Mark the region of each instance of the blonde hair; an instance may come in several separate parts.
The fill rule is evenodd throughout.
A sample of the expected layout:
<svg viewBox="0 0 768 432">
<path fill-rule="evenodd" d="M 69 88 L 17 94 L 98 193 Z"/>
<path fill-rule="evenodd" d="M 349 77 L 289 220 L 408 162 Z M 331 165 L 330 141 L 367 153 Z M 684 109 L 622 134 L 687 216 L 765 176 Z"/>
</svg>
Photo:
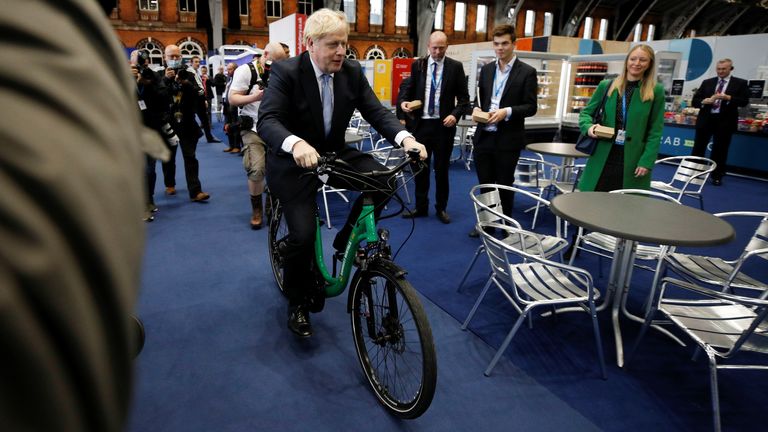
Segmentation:
<svg viewBox="0 0 768 432">
<path fill-rule="evenodd" d="M 627 69 L 629 58 L 634 51 L 640 49 L 644 51 L 649 56 L 650 60 L 649 66 L 644 73 L 641 79 L 640 94 L 642 101 L 654 100 L 654 89 L 656 85 L 656 71 L 655 52 L 649 45 L 643 44 L 632 46 L 626 57 L 622 72 L 613 82 L 608 91 L 609 96 L 614 90 L 618 90 L 620 94 L 624 94 L 627 80 Z"/>
<path fill-rule="evenodd" d="M 304 44 L 306 45 L 311 38 L 314 41 L 321 39 L 327 35 L 342 30 L 348 34 L 349 28 L 345 14 L 340 11 L 335 11 L 327 8 L 323 8 L 314 12 L 306 21 L 304 33 Z"/>
</svg>

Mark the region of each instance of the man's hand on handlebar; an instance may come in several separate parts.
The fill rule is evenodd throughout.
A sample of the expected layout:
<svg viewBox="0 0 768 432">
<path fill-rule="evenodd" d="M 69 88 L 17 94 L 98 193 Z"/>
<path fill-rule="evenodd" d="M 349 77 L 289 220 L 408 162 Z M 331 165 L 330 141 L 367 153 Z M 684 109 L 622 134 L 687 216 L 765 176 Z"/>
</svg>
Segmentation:
<svg viewBox="0 0 768 432">
<path fill-rule="evenodd" d="M 301 140 L 294 144 L 292 151 L 293 156 L 295 161 L 300 167 L 308 169 L 313 169 L 317 166 L 320 155 L 315 149 L 305 141 Z"/>
<path fill-rule="evenodd" d="M 424 160 L 428 157 L 426 149 L 424 145 L 418 142 L 412 137 L 408 137 L 403 140 L 402 144 L 406 152 L 412 149 L 419 149 L 420 160 Z"/>
</svg>

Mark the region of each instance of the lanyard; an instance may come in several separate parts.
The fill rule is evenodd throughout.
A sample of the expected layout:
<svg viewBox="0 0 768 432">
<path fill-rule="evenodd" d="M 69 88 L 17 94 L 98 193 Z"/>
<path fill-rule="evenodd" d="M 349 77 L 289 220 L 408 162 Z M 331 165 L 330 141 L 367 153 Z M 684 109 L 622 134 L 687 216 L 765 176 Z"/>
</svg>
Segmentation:
<svg viewBox="0 0 768 432">
<path fill-rule="evenodd" d="M 627 101 L 626 103 L 627 96 L 626 91 L 625 89 L 625 93 L 622 98 L 622 120 L 623 122 L 622 129 L 626 130 L 627 118 Z"/>
<path fill-rule="evenodd" d="M 139 98 L 139 99 L 143 99 L 143 95 L 144 87 L 143 85 L 137 85 L 137 91 Z"/>
<path fill-rule="evenodd" d="M 493 91 L 493 95 L 494 99 L 498 99 L 501 91 L 504 87 L 508 79 L 511 72 L 511 67 L 510 69 L 506 74 L 503 79 L 497 84 L 499 85 L 494 85 Z M 494 83 L 496 80 L 496 72 L 499 70 L 497 65 L 496 71 L 495 69 L 494 74 Z"/>
</svg>

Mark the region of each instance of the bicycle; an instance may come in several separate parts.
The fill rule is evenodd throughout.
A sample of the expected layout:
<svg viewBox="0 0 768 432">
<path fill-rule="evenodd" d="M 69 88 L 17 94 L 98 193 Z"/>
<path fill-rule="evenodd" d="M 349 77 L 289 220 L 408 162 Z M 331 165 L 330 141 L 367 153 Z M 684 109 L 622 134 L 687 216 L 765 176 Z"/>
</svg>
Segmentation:
<svg viewBox="0 0 768 432">
<path fill-rule="evenodd" d="M 316 225 L 314 269 L 323 289 L 309 309 L 314 312 L 322 309 L 325 298 L 338 296 L 345 291 L 353 263 L 357 268 L 351 280 L 347 304 L 357 356 L 366 378 L 380 403 L 395 416 L 406 419 L 416 419 L 429 408 L 434 395 L 437 373 L 436 357 L 430 325 L 414 288 L 405 278 L 407 272 L 392 261 L 391 249 L 388 243 L 389 231 L 376 227 L 373 199 L 363 190 L 363 207 L 343 253 L 334 254 L 333 271 L 329 272 L 324 260 L 320 218 L 316 212 Z M 282 266 L 280 249 L 288 233 L 279 200 L 273 200 L 269 230 L 269 254 L 273 272 L 279 289 L 284 294 Z M 372 172 L 357 172 L 345 169 L 345 163 L 332 157 L 321 157 L 314 175 L 337 174 L 369 179 L 380 175 L 390 176 L 404 169 L 409 163 L 418 161 L 419 152 L 415 151 L 404 161 L 392 169 Z M 340 260 L 342 265 L 338 276 L 336 263 Z M 390 194 L 402 202 L 393 189 Z"/>
</svg>

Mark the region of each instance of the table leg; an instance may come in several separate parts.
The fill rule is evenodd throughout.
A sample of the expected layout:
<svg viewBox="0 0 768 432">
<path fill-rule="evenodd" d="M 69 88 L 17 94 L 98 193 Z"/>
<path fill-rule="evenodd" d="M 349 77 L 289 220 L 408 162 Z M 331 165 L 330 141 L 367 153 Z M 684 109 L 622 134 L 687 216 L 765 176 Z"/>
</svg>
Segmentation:
<svg viewBox="0 0 768 432">
<path fill-rule="evenodd" d="M 610 278 L 615 290 L 611 311 L 614 336 L 616 347 L 617 365 L 622 368 L 624 363 L 623 348 L 623 343 L 620 326 L 619 319 L 620 312 L 629 281 L 628 277 L 631 276 L 631 269 L 633 264 L 634 252 L 636 242 L 624 239 L 618 239 L 617 250 L 614 259 L 619 262 L 614 267 L 616 274 L 612 274 Z"/>
</svg>

